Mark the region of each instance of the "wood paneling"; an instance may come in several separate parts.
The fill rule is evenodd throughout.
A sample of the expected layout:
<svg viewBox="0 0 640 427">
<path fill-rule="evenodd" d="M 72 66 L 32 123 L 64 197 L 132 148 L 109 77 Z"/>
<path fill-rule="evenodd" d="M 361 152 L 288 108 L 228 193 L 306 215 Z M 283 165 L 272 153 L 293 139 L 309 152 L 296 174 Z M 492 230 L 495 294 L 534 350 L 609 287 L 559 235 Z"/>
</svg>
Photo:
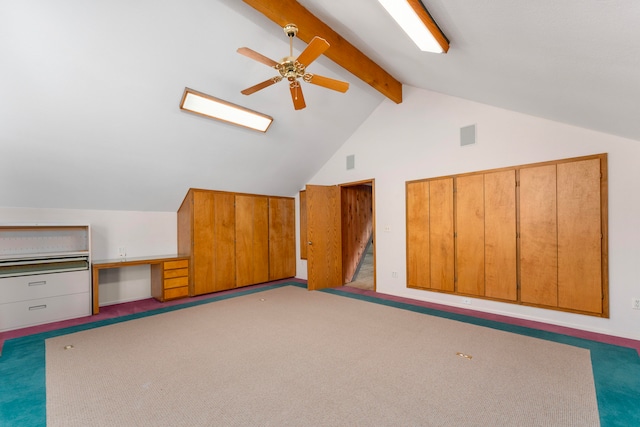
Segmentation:
<svg viewBox="0 0 640 427">
<path fill-rule="evenodd" d="M 557 165 L 558 217 L 558 305 L 564 308 L 597 313 L 602 313 L 601 252 L 602 232 L 601 228 L 600 171 L 600 158 L 576 162 L 562 163 Z"/>
<path fill-rule="evenodd" d="M 267 196 L 235 195 L 235 221 L 236 243 L 235 249 L 236 263 L 236 287 L 265 282 L 269 280 L 269 247 L 268 200 Z"/>
<path fill-rule="evenodd" d="M 429 194 L 430 182 L 425 180 L 406 183 L 406 203 L 407 251 L 407 286 L 411 287 L 426 288 L 430 288 L 430 255 L 429 238 L 430 234 L 429 217 L 429 207 L 430 201 Z"/>
<path fill-rule="evenodd" d="M 343 186 L 341 200 L 343 264 L 343 276 L 344 283 L 351 282 L 361 259 L 365 252 L 373 233 L 372 196 L 372 187 L 369 185 L 352 185 L 350 186 Z"/>
<path fill-rule="evenodd" d="M 485 237 L 484 241 L 485 261 L 485 296 L 493 298 L 515 301 L 517 297 L 517 266 L 516 235 L 516 186 L 515 169 L 506 171 L 484 174 Z"/>
<path fill-rule="evenodd" d="M 484 295 L 485 272 L 484 268 L 485 260 L 485 243 L 484 238 L 485 234 L 484 223 L 485 219 L 484 204 L 484 174 L 470 175 L 457 178 L 455 183 L 456 187 L 456 255 L 457 277 L 456 291 L 460 293 L 480 296 Z"/>
<path fill-rule="evenodd" d="M 558 261 L 557 252 L 557 206 L 556 183 L 556 165 L 555 164 L 520 169 L 519 173 L 520 193 L 520 254 L 521 298 L 522 302 L 552 306 L 557 306 Z"/>
<path fill-rule="evenodd" d="M 453 203 L 453 178 L 430 180 L 430 231 L 429 235 L 430 257 L 430 278 L 431 288 L 441 290 L 454 291 L 454 226 Z"/>
<path fill-rule="evenodd" d="M 295 199 L 279 197 L 269 197 L 269 280 L 274 280 L 292 277 L 296 275 L 295 248 Z"/>
</svg>

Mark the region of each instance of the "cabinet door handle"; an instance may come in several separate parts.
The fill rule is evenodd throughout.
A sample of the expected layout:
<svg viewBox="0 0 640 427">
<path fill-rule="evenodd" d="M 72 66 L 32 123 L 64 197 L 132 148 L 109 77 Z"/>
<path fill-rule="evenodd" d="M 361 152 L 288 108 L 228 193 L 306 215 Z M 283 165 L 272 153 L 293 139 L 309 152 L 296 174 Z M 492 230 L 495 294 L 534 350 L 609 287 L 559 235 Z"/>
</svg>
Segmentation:
<svg viewBox="0 0 640 427">
<path fill-rule="evenodd" d="M 40 281 L 30 282 L 29 281 L 28 286 L 35 286 L 44 285 L 46 284 L 46 280 L 42 280 L 44 281 Z"/>
<path fill-rule="evenodd" d="M 47 305 L 45 304 L 41 304 L 43 305 L 31 306 L 27 309 L 30 311 L 45 309 L 47 308 Z"/>
<path fill-rule="evenodd" d="M 312 242 L 310 241 L 309 240 L 308 245 L 312 245 Z"/>
</svg>

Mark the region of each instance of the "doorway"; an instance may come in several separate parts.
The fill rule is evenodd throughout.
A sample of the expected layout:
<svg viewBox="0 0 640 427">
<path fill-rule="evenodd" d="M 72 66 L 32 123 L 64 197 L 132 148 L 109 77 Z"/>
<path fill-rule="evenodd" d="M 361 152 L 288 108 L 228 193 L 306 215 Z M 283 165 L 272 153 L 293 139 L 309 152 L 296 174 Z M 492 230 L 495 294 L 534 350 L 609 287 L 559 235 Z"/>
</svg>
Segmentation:
<svg viewBox="0 0 640 427">
<path fill-rule="evenodd" d="M 306 221 L 304 232 L 301 220 L 301 237 L 306 236 L 308 246 L 306 246 L 308 281 L 308 289 L 312 290 L 349 285 L 375 291 L 375 216 L 374 207 L 375 183 L 373 179 L 334 186 L 325 186 L 307 185 L 304 198 L 304 206 Z M 301 195 L 301 215 L 303 206 Z"/>
</svg>

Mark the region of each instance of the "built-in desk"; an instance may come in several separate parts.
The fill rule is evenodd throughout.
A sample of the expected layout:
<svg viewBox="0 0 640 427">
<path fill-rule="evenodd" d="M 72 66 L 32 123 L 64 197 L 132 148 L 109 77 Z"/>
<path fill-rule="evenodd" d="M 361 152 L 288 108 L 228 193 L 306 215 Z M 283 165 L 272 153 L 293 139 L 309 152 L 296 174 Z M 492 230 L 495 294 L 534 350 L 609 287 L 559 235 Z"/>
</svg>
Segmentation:
<svg viewBox="0 0 640 427">
<path fill-rule="evenodd" d="M 174 255 L 100 260 L 92 260 L 92 289 L 93 307 L 92 312 L 94 315 L 99 313 L 99 271 L 105 269 L 119 268 L 140 265 L 150 265 L 151 269 L 151 295 L 160 301 L 188 297 L 189 269 L 189 257 L 178 256 Z"/>
</svg>

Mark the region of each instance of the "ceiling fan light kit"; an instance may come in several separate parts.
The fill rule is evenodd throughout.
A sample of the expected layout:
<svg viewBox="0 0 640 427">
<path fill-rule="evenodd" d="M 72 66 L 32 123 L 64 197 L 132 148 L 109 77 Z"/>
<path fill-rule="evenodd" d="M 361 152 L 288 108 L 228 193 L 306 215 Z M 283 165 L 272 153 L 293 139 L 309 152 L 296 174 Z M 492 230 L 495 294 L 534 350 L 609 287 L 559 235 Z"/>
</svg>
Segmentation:
<svg viewBox="0 0 640 427">
<path fill-rule="evenodd" d="M 209 118 L 211 118 L 255 130 L 262 132 L 266 132 L 273 120 L 271 117 L 240 106 L 188 88 L 185 88 L 180 105 L 180 109 L 187 111 Z"/>
<path fill-rule="evenodd" d="M 322 38 L 316 35 L 296 59 L 293 55 L 293 38 L 298 34 L 298 27 L 291 23 L 283 27 L 285 34 L 289 37 L 290 47 L 289 55 L 285 57 L 279 62 L 273 60 L 247 47 L 240 47 L 237 52 L 273 68 L 278 71 L 278 75 L 241 91 L 245 95 L 249 95 L 274 84 L 284 79 L 289 82 L 290 91 L 295 110 L 299 110 L 306 107 L 300 81 L 313 84 L 344 93 L 349 89 L 349 83 L 306 72 L 306 68 L 329 48 L 330 44 Z"/>
<path fill-rule="evenodd" d="M 449 48 L 449 42 L 420 0 L 378 0 L 378 1 L 422 51 L 437 53 L 446 53 Z"/>
</svg>

